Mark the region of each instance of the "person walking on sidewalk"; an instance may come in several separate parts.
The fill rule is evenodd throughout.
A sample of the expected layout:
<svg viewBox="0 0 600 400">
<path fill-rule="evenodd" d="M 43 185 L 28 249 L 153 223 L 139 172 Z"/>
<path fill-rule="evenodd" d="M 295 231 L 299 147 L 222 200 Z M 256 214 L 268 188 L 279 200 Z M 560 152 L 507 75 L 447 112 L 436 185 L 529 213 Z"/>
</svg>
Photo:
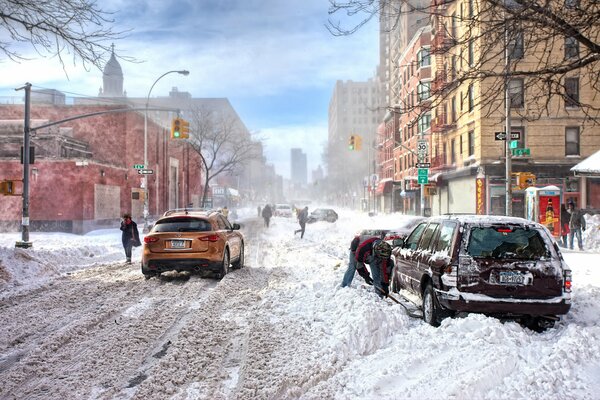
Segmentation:
<svg viewBox="0 0 600 400">
<path fill-rule="evenodd" d="M 294 234 L 301 232 L 301 238 L 303 238 L 305 232 L 305 228 L 308 218 L 308 208 L 306 205 L 298 214 L 298 220 L 300 227 L 300 229 L 294 231 Z"/>
<path fill-rule="evenodd" d="M 126 259 L 126 263 L 131 264 L 132 251 L 132 247 L 135 246 L 136 247 L 141 245 L 138 228 L 136 223 L 132 219 L 130 213 L 125 213 L 121 222 L 120 230 L 122 231 L 122 243 L 125 251 Z"/>
<path fill-rule="evenodd" d="M 266 204 L 262 211 L 262 216 L 264 220 L 264 224 L 268 229 L 270 221 L 270 220 L 272 216 L 272 212 L 271 208 L 269 204 Z"/>
<path fill-rule="evenodd" d="M 582 231 L 585 231 L 586 227 L 586 222 L 582 210 L 577 210 L 575 206 L 574 202 L 570 201 L 568 205 L 568 210 L 570 214 L 569 227 L 570 230 L 569 235 L 569 248 L 572 250 L 574 247 L 574 238 L 576 235 L 578 244 L 579 250 L 583 250 Z"/>
</svg>

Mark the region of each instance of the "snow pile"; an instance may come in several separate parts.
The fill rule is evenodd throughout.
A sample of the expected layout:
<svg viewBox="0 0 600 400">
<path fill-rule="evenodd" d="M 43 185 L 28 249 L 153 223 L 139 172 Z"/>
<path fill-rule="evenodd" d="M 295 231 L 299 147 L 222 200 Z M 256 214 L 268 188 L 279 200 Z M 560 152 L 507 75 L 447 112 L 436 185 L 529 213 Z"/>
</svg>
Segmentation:
<svg viewBox="0 0 600 400">
<path fill-rule="evenodd" d="M 584 242 L 584 249 L 589 250 L 600 251 L 600 214 L 593 215 L 585 214 L 586 224 L 586 229 L 583 233 L 582 237 Z M 576 240 L 574 237 L 574 244 L 576 247 Z"/>
</svg>

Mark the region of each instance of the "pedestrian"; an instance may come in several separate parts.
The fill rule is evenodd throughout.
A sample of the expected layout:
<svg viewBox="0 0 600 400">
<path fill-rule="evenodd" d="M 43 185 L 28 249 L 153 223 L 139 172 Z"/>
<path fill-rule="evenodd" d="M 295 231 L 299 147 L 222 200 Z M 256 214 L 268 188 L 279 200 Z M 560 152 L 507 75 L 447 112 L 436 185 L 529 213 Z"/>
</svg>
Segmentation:
<svg viewBox="0 0 600 400">
<path fill-rule="evenodd" d="M 122 243 L 125 251 L 126 259 L 126 263 L 131 264 L 132 251 L 132 247 L 137 247 L 141 245 L 138 228 L 136 223 L 132 219 L 130 213 L 125 213 L 121 222 L 120 230 L 122 231 Z"/>
<path fill-rule="evenodd" d="M 585 231 L 586 227 L 585 219 L 583 213 L 581 209 L 577 210 L 575 206 L 574 202 L 570 201 L 568 205 L 568 212 L 570 213 L 569 226 L 570 231 L 569 234 L 569 247 L 572 251 L 574 247 L 574 237 L 577 237 L 577 239 L 579 250 L 583 250 L 582 230 Z"/>
<path fill-rule="evenodd" d="M 306 223 L 308 219 L 308 208 L 307 206 L 298 212 L 298 220 L 300 227 L 300 229 L 294 231 L 294 234 L 301 232 L 301 239 L 304 236 Z"/>
<path fill-rule="evenodd" d="M 228 218 L 229 212 L 229 210 L 227 206 L 224 206 L 221 210 L 222 215 L 226 218 Z"/>
<path fill-rule="evenodd" d="M 257 207 L 257 217 L 261 217 L 261 212 L 262 210 L 260 205 L 258 206 Z"/>
<path fill-rule="evenodd" d="M 264 224 L 268 229 L 270 221 L 270 220 L 273 214 L 271 208 L 269 204 L 266 204 L 262 211 L 262 216 L 264 220 Z"/>
<path fill-rule="evenodd" d="M 561 232 L 562 246 L 566 248 L 568 247 L 568 237 L 570 230 L 569 228 L 570 214 L 567 210 L 566 206 L 563 204 L 561 204 L 560 218 L 561 220 Z"/>
<path fill-rule="evenodd" d="M 373 284 L 375 291 L 380 297 L 386 297 L 389 293 L 389 280 L 392 267 L 391 258 L 391 246 L 380 237 L 375 236 L 363 241 L 358 247 L 355 253 L 357 263 L 356 272 L 366 280 L 366 276 L 369 276 L 364 264 L 369 264 L 371 271 Z M 364 263 L 362 268 L 358 264 L 358 262 Z"/>
<path fill-rule="evenodd" d="M 350 286 L 351 283 L 358 268 L 362 271 L 366 271 L 364 263 L 356 260 L 356 251 L 361 242 L 372 237 L 371 235 L 361 235 L 357 234 L 353 239 L 350 244 L 349 253 L 349 260 L 347 269 L 344 274 L 342 282 L 341 287 L 345 287 Z M 370 275 L 366 274 L 363 278 L 367 284 L 372 285 L 373 282 Z"/>
</svg>

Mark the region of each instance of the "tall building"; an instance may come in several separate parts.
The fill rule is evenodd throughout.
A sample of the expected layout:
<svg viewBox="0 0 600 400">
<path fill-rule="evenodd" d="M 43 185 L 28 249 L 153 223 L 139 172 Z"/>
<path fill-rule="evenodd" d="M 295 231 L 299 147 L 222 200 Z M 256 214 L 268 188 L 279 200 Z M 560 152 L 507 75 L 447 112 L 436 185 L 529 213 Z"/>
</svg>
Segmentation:
<svg viewBox="0 0 600 400">
<path fill-rule="evenodd" d="M 300 187 L 304 187 L 308 184 L 307 155 L 299 148 L 291 148 L 291 181 L 293 186 Z"/>
<path fill-rule="evenodd" d="M 370 187 L 364 180 L 376 173 L 374 141 L 376 134 L 377 127 L 385 112 L 385 108 L 382 107 L 380 82 L 376 79 L 370 79 L 366 82 L 342 81 L 337 81 L 329 104 L 328 122 L 327 178 L 332 198 L 328 199 L 331 203 L 358 208 L 362 198 L 366 204 Z M 358 137 L 362 144 L 360 148 L 349 149 L 349 143 L 351 136 Z"/>
<path fill-rule="evenodd" d="M 431 2 L 429 24 L 411 32 L 393 10 L 383 14 L 392 19 L 381 18 L 381 64 L 388 66 L 383 76 L 389 112 L 379 130 L 378 149 L 382 176 L 388 177 L 390 142 L 394 142 L 392 154 L 393 183 L 400 182 L 402 200 L 392 204 L 391 211 L 432 214 L 453 213 L 505 214 L 507 202 L 512 209 L 512 216 L 528 216 L 527 186 L 540 188 L 550 185 L 556 187 L 563 205 L 570 200 L 581 206 L 600 207 L 600 182 L 596 180 L 579 181 L 569 169 L 600 148 L 600 127 L 592 124 L 578 101 L 600 107 L 597 91 L 590 82 L 590 69 L 582 68 L 564 75 L 557 90 L 545 85 L 529 83 L 536 77 L 524 73 L 506 82 L 510 107 L 505 107 L 505 84 L 502 74 L 506 67 L 506 56 L 515 69 L 526 71 L 544 59 L 551 64 L 580 57 L 580 50 L 573 38 L 550 38 L 546 42 L 533 32 L 523 30 L 512 32 L 508 45 L 504 45 L 504 34 L 494 39 L 487 33 L 486 19 L 478 17 L 482 7 L 491 5 L 471 0 L 443 0 Z M 419 179 L 420 171 L 416 167 L 417 162 L 430 163 L 425 180 Z M 414 143 L 420 140 L 426 142 L 426 153 L 421 159 Z M 507 149 L 505 133 L 508 124 L 515 149 Z M 481 70 L 489 72 L 486 78 L 482 78 Z"/>
</svg>

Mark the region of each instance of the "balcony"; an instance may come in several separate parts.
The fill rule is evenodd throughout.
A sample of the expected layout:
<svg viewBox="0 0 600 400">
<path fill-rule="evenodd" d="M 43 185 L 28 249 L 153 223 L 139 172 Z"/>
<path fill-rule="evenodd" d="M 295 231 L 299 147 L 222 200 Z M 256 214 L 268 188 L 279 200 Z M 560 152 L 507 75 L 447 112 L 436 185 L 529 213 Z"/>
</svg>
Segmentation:
<svg viewBox="0 0 600 400">
<path fill-rule="evenodd" d="M 432 42 L 431 49 L 433 54 L 443 54 L 445 53 L 456 44 L 454 39 L 447 34 L 445 30 L 439 30 L 434 36 Z"/>
<path fill-rule="evenodd" d="M 456 128 L 456 122 L 448 123 L 446 116 L 442 116 L 435 119 L 431 124 L 431 131 L 434 133 L 445 133 L 448 131 Z"/>
</svg>

